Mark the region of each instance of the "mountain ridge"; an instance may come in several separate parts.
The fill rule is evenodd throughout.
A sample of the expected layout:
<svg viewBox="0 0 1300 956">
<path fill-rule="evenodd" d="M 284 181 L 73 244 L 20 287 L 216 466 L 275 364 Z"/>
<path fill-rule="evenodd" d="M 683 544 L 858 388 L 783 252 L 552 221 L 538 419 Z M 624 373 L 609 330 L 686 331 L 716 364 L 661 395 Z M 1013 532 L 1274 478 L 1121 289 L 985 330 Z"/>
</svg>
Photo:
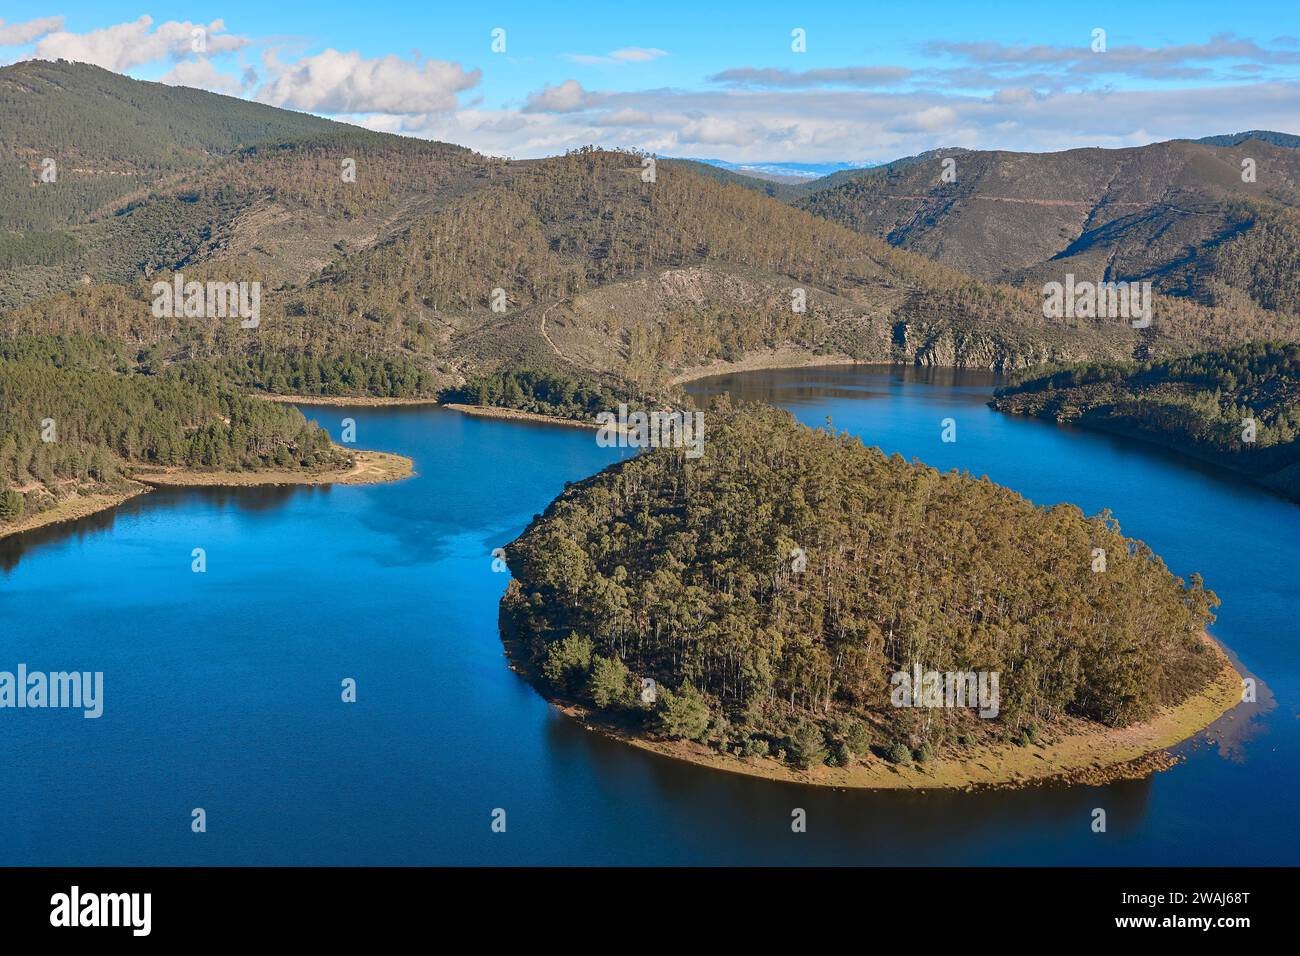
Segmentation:
<svg viewBox="0 0 1300 956">
<path fill-rule="evenodd" d="M 205 92 L 195 103 L 235 111 L 222 128 L 273 133 L 257 144 L 209 137 L 214 153 L 192 152 L 155 168 L 151 132 L 133 161 L 150 175 L 72 218 L 34 231 L 6 214 L 0 227 L 0 331 L 9 336 L 105 336 L 127 349 L 132 368 L 161 368 L 192 357 L 219 362 L 248 387 L 267 388 L 269 369 L 318 369 L 296 388 L 351 388 L 369 394 L 448 387 L 507 366 L 547 367 L 569 374 L 618 377 L 643 388 L 756 351 L 793 350 L 810 356 L 1010 369 L 1040 364 L 1156 357 L 1241 340 L 1257 333 L 1283 338 L 1297 332 L 1290 312 L 1267 310 L 1251 299 L 1222 308 L 1157 297 L 1162 316 L 1150 330 L 1134 329 L 1127 321 L 1047 319 L 1033 290 L 992 283 L 834 220 L 815 204 L 785 203 L 752 187 L 755 180 L 702 164 L 588 147 L 541 160 L 496 160 L 455 145 L 382 134 Z M 255 330 L 188 318 L 160 319 L 149 314 L 149 286 L 182 273 L 186 281 L 259 281 L 265 321 Z M 61 86 L 33 84 L 30 102 L 3 106 L 15 117 L 66 103 L 77 82 L 93 100 L 106 85 L 153 106 L 190 94 L 72 64 L 26 64 L 0 70 L 0 83 L 53 72 Z M 927 153 L 873 176 L 914 176 L 940 153 Z M 59 189 L 62 183 L 25 187 L 34 194 Z M 976 154 L 957 153 L 961 169 Z"/>
</svg>

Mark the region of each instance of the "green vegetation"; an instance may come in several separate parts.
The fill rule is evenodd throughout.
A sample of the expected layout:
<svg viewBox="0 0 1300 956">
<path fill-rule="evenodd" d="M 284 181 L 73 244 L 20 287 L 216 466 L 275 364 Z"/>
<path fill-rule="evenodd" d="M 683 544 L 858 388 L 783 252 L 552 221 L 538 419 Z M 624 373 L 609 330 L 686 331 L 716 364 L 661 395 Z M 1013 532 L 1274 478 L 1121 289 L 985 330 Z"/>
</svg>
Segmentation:
<svg viewBox="0 0 1300 956">
<path fill-rule="evenodd" d="M 1227 229 L 1220 240 L 1208 246 L 1203 255 L 1197 256 L 1186 266 L 1171 272 L 1171 280 L 1183 282 L 1206 298 L 1230 303 L 1234 300 L 1223 289 L 1241 291 L 1252 301 L 1269 310 L 1300 313 L 1300 210 L 1272 203 L 1242 202 L 1226 206 Z"/>
<path fill-rule="evenodd" d="M 848 759 L 880 740 L 894 759 L 928 744 L 925 761 L 961 736 L 1006 739 L 1071 715 L 1114 727 L 1140 720 L 1200 689 L 1218 668 L 1201 637 L 1217 599 L 1195 577 L 1185 585 L 1142 543 L 1125 538 L 1109 514 L 1086 518 L 1074 507 L 1039 508 L 992 482 L 909 464 L 849 437 L 801 427 L 786 413 L 757 406 L 731 410 L 725 403 L 709 411 L 706 453 L 694 461 L 668 448 L 638 455 L 568 489 L 506 549 L 514 579 L 502 603 L 503 632 L 522 646 L 555 692 L 610 714 L 595 694 L 593 659 L 620 660 L 633 678 L 653 677 L 661 687 L 655 711 L 620 708 L 615 716 L 648 732 L 744 749 L 746 740 L 776 741 L 798 767 Z M 999 718 L 985 721 L 966 708 L 895 708 L 890 700 L 890 676 L 918 664 L 927 670 L 1001 673 Z M 807 570 L 793 572 L 790 556 L 797 546 L 806 552 Z M 1096 547 L 1109 555 L 1105 574 L 1090 569 Z"/>
<path fill-rule="evenodd" d="M 443 390 L 439 397 L 442 402 L 503 407 L 558 417 L 591 420 L 595 413 L 615 407 L 621 401 L 628 400 L 625 393 L 607 383 L 577 378 L 547 369 L 508 367 L 488 375 L 474 376 L 463 385 Z"/>
<path fill-rule="evenodd" d="M 327 434 L 292 408 L 252 399 L 233 390 L 209 370 L 195 366 L 181 367 L 160 377 L 56 366 L 26 359 L 0 361 L 0 521 L 13 521 L 51 506 L 70 493 L 122 489 L 133 468 L 145 466 L 235 470 L 343 467 L 350 457 L 331 445 Z"/>
<path fill-rule="evenodd" d="M 8 200 L 4 212 L 5 228 L 42 229 L 84 220 L 93 210 L 167 173 L 195 167 L 212 155 L 277 137 L 300 136 L 343 127 L 332 121 L 198 90 L 139 81 L 88 65 L 64 62 L 26 61 L 0 68 L 0 153 L 8 159 L 1 168 L 4 185 L 21 184 L 22 190 L 3 190 Z M 34 187 L 42 160 L 48 156 L 58 163 L 58 188 Z"/>
<path fill-rule="evenodd" d="M 1076 366 L 1039 372 L 998 391 L 993 407 L 1008 413 L 1048 418 L 1147 438 L 1237 469 L 1293 496 L 1300 493 L 1300 481 L 1295 480 L 1300 449 L 1300 344 L 1261 342 L 1159 362 Z M 1246 441 L 1248 420 L 1254 425 L 1250 441 Z"/>
<path fill-rule="evenodd" d="M 356 396 L 406 398 L 434 397 L 437 393 L 435 376 L 408 359 L 364 355 L 356 353 L 332 354 L 315 354 L 264 351 L 249 355 L 226 357 L 211 363 L 219 373 L 235 384 L 276 394 L 319 396 Z"/>
</svg>

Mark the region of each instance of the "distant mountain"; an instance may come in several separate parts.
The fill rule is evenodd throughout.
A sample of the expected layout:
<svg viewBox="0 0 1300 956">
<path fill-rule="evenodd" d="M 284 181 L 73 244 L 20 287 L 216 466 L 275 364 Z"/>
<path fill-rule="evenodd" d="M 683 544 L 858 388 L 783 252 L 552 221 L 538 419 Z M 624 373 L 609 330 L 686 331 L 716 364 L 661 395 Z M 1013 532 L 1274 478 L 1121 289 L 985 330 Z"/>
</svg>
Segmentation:
<svg viewBox="0 0 1300 956">
<path fill-rule="evenodd" d="M 793 181 L 808 181 L 825 177 L 837 172 L 867 168 L 879 164 L 868 162 L 837 162 L 815 163 L 787 162 L 759 162 L 737 163 L 718 159 L 694 157 L 686 157 L 692 161 L 706 164 L 742 174 L 757 177 L 770 177 Z"/>
<path fill-rule="evenodd" d="M 762 164 L 762 169 L 772 169 L 781 165 L 802 168 L 819 174 L 815 176 L 766 174 L 756 171 L 754 167 L 725 163 L 719 160 L 671 160 L 680 163 L 689 163 L 699 173 L 752 189 L 791 203 L 840 185 L 856 181 L 891 168 L 900 169 L 913 164 L 922 163 L 935 156 L 955 156 L 967 151 L 957 146 L 901 158 L 882 164 L 871 163 L 785 164 Z"/>
<path fill-rule="evenodd" d="M 689 170 L 697 175 L 713 179 L 724 184 L 738 186 L 758 192 L 780 201 L 790 203 L 803 196 L 806 186 L 804 181 L 791 178 L 760 176 L 736 171 L 704 161 L 688 159 L 664 159 L 661 164 L 670 167 L 677 167 Z"/>
<path fill-rule="evenodd" d="M 1087 280 L 1150 280 L 1159 292 L 1232 308 L 1246 301 L 1273 310 L 1300 311 L 1294 278 L 1300 265 L 1300 151 L 1284 144 L 1298 139 L 1285 134 L 1237 134 L 1230 146 L 1180 140 L 1121 150 L 1083 149 L 1041 154 L 994 151 L 938 150 L 869 171 L 818 180 L 792 201 L 801 209 L 986 279 L 1036 288 L 1070 273 Z M 944 161 L 950 159 L 955 180 L 944 179 Z"/>
<path fill-rule="evenodd" d="M 1192 141 L 1203 144 L 1214 146 L 1234 146 L 1251 139 L 1270 143 L 1277 146 L 1292 148 L 1300 147 L 1300 135 L 1272 131 L 1253 130 L 1245 132 L 1212 136 L 1200 138 Z"/>
</svg>

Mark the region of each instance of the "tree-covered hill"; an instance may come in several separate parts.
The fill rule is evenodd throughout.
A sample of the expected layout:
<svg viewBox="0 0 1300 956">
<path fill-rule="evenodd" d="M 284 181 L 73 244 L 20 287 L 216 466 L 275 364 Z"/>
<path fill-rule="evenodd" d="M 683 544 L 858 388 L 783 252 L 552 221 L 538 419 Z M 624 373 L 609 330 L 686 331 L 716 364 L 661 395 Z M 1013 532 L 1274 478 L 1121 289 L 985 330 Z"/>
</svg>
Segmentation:
<svg viewBox="0 0 1300 956">
<path fill-rule="evenodd" d="M 1088 518 L 1072 506 L 1036 507 L 1007 488 L 888 456 L 850 436 L 799 426 L 790 415 L 768 407 L 707 410 L 704 455 L 696 460 L 668 448 L 640 454 L 569 488 L 506 549 L 514 579 L 502 604 L 502 631 L 553 696 L 578 700 L 613 719 L 630 720 L 646 733 L 721 741 L 754 754 L 782 749 L 796 762 L 813 753 L 925 748 L 939 755 L 962 739 L 1030 739 L 1067 716 L 1115 727 L 1137 721 L 1201 688 L 1218 666 L 1201 637 L 1217 599 L 1195 578 L 1186 585 L 1142 543 L 1124 537 L 1108 513 Z M 1000 715 L 989 721 L 964 708 L 899 708 L 890 703 L 893 673 L 921 671 L 1000 673 Z M 653 712 L 640 706 L 631 690 L 650 677 L 663 689 Z M 1098 548 L 1105 551 L 1104 571 L 1096 571 Z"/>
<path fill-rule="evenodd" d="M 1012 414 L 1030 415 L 1138 436 L 1238 470 L 1293 498 L 1300 499 L 1300 344 L 1261 342 L 1158 362 L 1086 365 L 1026 375 L 1020 382 L 999 390 L 993 407 Z"/>
<path fill-rule="evenodd" d="M 492 163 L 461 147 L 384 134 L 222 95 L 130 79 L 88 65 L 29 61 L 0 69 L 0 141 L 9 160 L 0 165 L 0 308 L 66 290 L 82 280 L 124 282 L 219 257 L 232 269 L 253 266 L 294 282 L 312 276 L 344 247 L 370 242 L 416 205 L 431 205 L 459 192 Z M 42 181 L 42 162 L 55 162 L 55 181 Z"/>
<path fill-rule="evenodd" d="M 46 229 L 79 221 L 104 203 L 158 179 L 161 175 L 198 166 L 210 156 L 231 152 L 240 146 L 278 138 L 299 137 L 348 127 L 329 120 L 194 89 L 134 80 L 88 64 L 31 60 L 0 68 L 0 183 L 6 198 L 0 216 L 4 229 Z M 46 157 L 56 161 L 59 189 L 39 186 L 40 165 Z"/>
</svg>

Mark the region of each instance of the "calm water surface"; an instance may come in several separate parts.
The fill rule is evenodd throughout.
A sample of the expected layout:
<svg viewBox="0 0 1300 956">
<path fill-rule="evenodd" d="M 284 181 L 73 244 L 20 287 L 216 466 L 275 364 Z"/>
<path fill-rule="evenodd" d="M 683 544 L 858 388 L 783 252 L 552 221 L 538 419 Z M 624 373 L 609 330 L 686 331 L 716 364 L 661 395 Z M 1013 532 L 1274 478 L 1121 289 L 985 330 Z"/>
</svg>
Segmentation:
<svg viewBox="0 0 1300 956">
<path fill-rule="evenodd" d="M 714 773 L 647 755 L 588 733 L 557 714 L 506 667 L 495 625 L 506 575 L 492 572 L 491 549 L 508 541 L 565 486 L 617 459 L 618 450 L 596 448 L 593 432 L 476 419 L 437 409 L 303 409 L 337 435 L 344 415 L 358 420 L 358 444 L 413 456 L 419 476 L 387 487 L 159 491 L 85 521 L 0 542 L 0 669 L 104 671 L 106 704 L 98 721 L 67 711 L 0 710 L 0 864 L 179 864 L 1268 863 L 1300 863 L 1293 809 L 1300 772 L 1296 622 L 1300 614 L 1300 508 L 1222 473 L 1136 443 L 999 415 L 986 408 L 990 377 L 863 367 L 749 373 L 701 381 L 693 388 L 773 401 L 814 426 L 832 422 L 891 452 L 992 478 L 1043 504 L 1070 500 L 1089 512 L 1110 507 L 1127 533 L 1147 540 L 1179 575 L 1199 570 L 1224 601 L 1214 632 L 1262 683 L 1261 702 L 1180 748 L 1187 762 L 1148 781 L 977 794 L 835 792 Z M 789 832 L 792 807 L 808 810 L 808 833 Z M 340 702 L 340 680 L 357 680 L 358 703 Z M 1108 812 L 1109 832 L 1090 832 L 1094 807 Z M 189 570 L 194 547 L 207 550 L 207 574 Z M 490 832 L 492 809 L 507 810 L 507 833 Z M 207 810 L 207 833 L 189 830 L 194 807 Z M 940 421 L 957 420 L 957 442 L 942 443 Z"/>
</svg>

